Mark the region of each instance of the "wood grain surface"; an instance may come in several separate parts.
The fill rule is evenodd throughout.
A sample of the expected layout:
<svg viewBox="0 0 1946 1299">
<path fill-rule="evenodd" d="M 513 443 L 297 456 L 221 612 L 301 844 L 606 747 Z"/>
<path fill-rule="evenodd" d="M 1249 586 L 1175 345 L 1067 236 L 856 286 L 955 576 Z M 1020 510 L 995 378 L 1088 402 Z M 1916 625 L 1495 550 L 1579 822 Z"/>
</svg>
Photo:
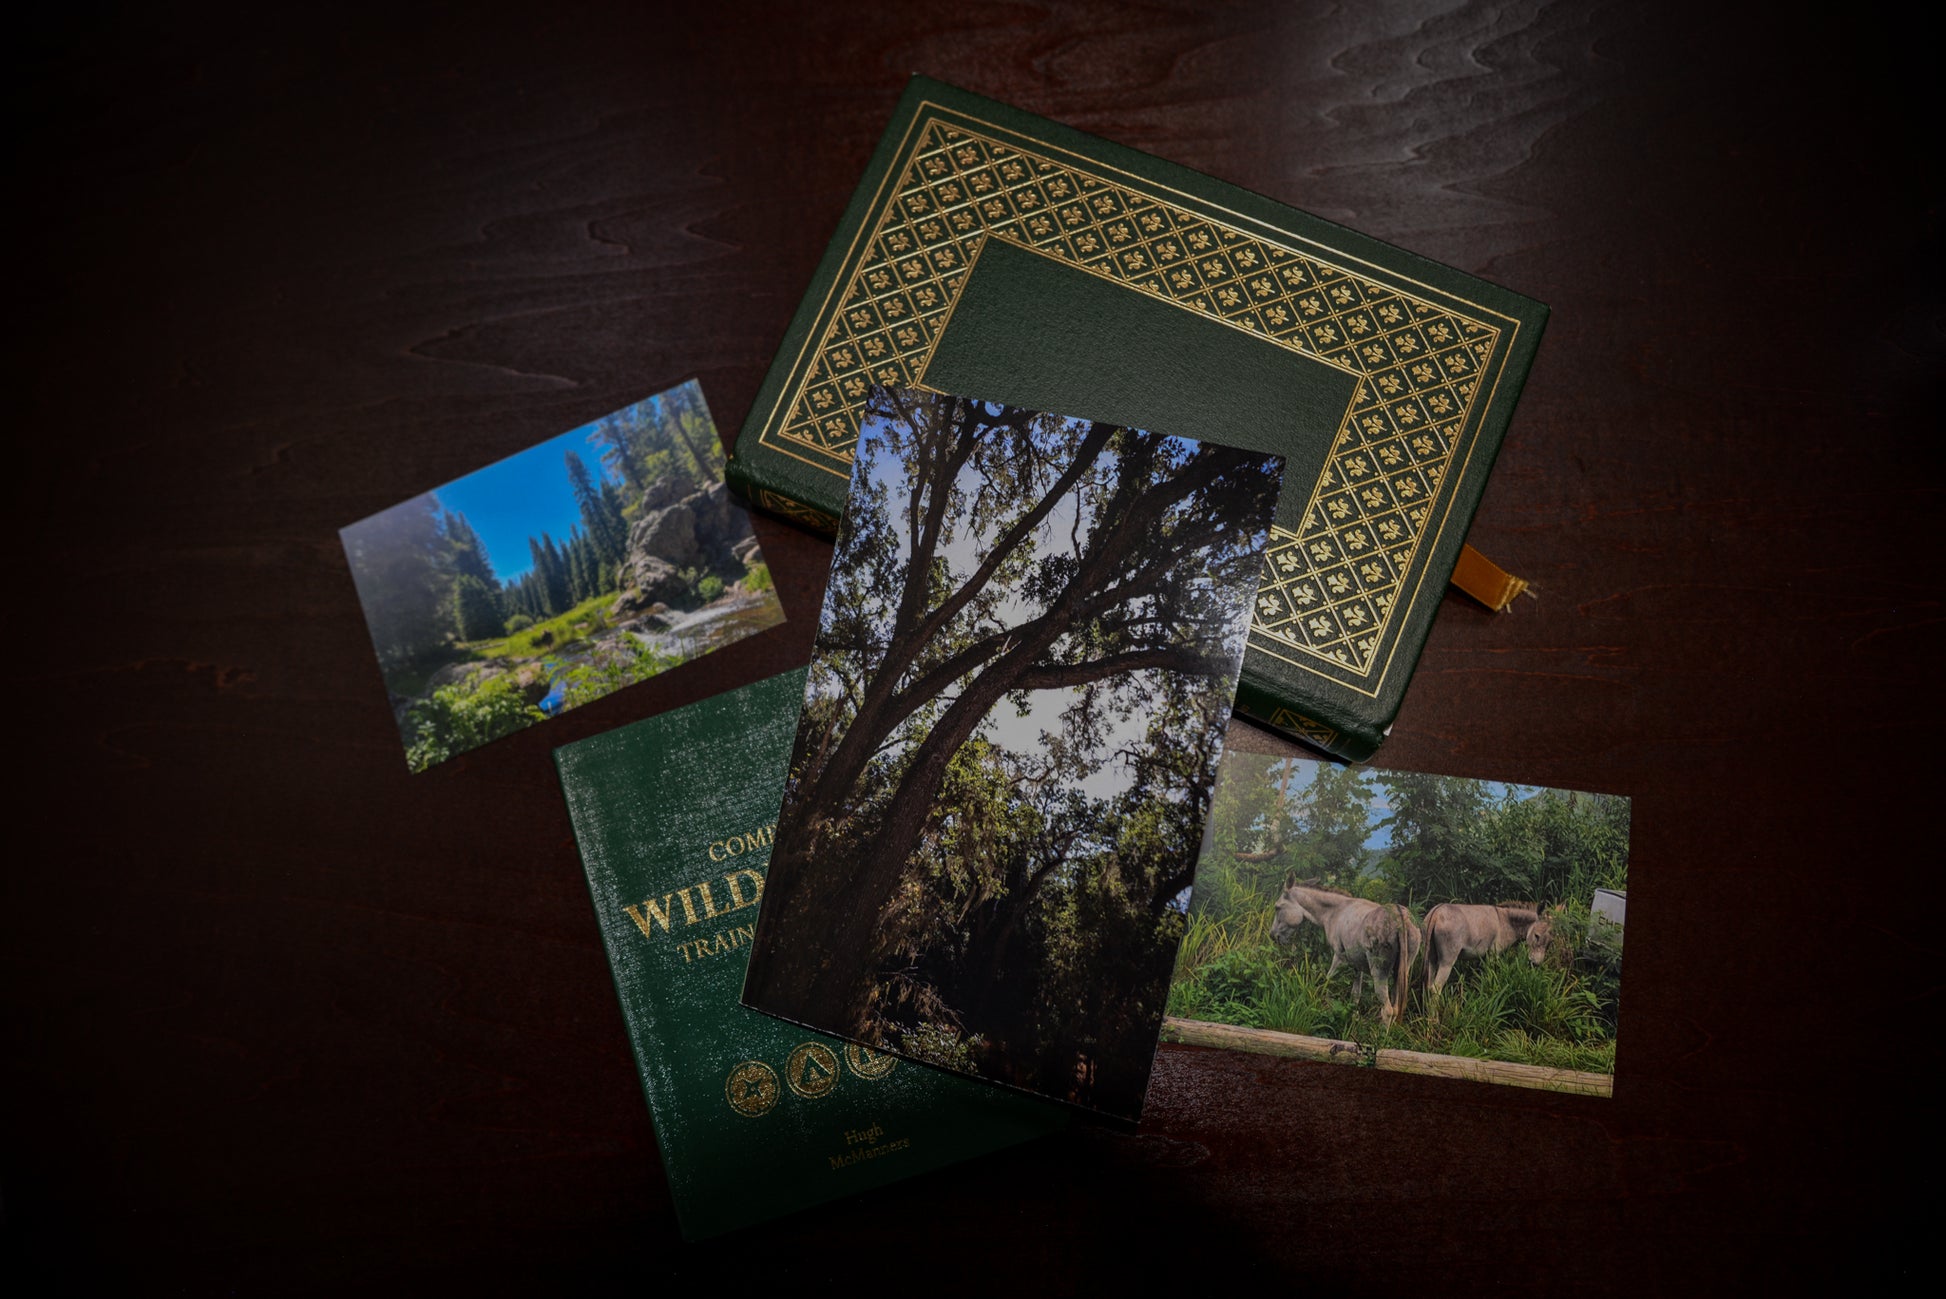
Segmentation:
<svg viewBox="0 0 1946 1299">
<path fill-rule="evenodd" d="M 1938 1138 L 1940 621 L 1938 148 L 1919 36 L 1860 9 L 1579 3 L 996 5 L 464 6 L 440 12 L 70 6 L 17 33 L 12 228 L 20 527 L 5 634 L 32 689 L 9 767 L 27 833 L 4 874 L 1 1170 L 8 1274 L 55 1294 L 101 1280 L 185 1293 L 655 1291 L 655 1285 L 1096 1293 L 1141 1283 L 1415 1294 L 1792 1292 L 1916 1267 L 1938 1188 L 1907 1185 Z M 1166 1045 L 1139 1133 L 1089 1129 L 709 1247 L 680 1246 L 557 784 L 550 748 L 805 661 L 829 547 L 773 521 L 759 530 L 792 622 L 420 776 L 407 775 L 336 530 L 346 523 L 694 374 L 733 433 L 904 80 L 917 70 L 1005 99 L 1413 248 L 1550 303 L 1555 314 L 1471 539 L 1537 589 L 1504 616 L 1449 595 L 1382 764 L 1634 795 L 1633 921 L 1615 1096 L 1608 1100 Z M 1233 744 L 1276 752 L 1284 742 L 1237 724 Z"/>
</svg>

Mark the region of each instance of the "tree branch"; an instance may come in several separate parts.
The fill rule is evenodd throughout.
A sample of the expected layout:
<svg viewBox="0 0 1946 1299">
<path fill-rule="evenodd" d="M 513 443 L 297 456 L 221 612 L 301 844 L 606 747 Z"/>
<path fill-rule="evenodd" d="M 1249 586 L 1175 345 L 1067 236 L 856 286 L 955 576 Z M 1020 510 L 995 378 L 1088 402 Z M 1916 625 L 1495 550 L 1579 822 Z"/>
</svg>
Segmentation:
<svg viewBox="0 0 1946 1299">
<path fill-rule="evenodd" d="M 1049 690 L 1088 684 L 1121 674 L 1149 670 L 1170 671 L 1208 675 L 1228 665 L 1190 646 L 1138 650 L 1070 664 L 1034 664 L 1022 673 L 1011 688 L 1029 690 Z"/>
<path fill-rule="evenodd" d="M 909 635 L 900 638 L 906 644 L 922 644 L 928 640 L 982 590 L 998 568 L 1046 517 L 1105 448 L 1115 427 L 1094 421 L 1064 473 L 1043 495 L 1035 507 L 1016 521 L 991 548 L 983 562 L 957 591 L 933 610 Z"/>
</svg>

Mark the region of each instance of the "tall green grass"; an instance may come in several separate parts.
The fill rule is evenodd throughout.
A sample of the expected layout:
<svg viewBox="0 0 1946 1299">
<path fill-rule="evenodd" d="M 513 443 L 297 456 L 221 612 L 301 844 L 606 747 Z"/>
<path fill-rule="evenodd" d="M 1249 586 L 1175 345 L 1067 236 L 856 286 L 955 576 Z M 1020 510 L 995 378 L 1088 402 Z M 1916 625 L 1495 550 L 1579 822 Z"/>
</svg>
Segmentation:
<svg viewBox="0 0 1946 1299">
<path fill-rule="evenodd" d="M 1614 1009 L 1585 971 L 1532 965 L 1518 949 L 1480 962 L 1465 958 L 1442 994 L 1428 1003 L 1422 986 L 1423 966 L 1416 967 L 1406 1013 L 1397 1024 L 1381 1024 L 1374 990 L 1367 987 L 1357 1005 L 1351 1001 L 1352 973 L 1342 969 L 1326 980 L 1329 956 L 1313 926 L 1288 950 L 1268 940 L 1269 912 L 1222 922 L 1204 914 L 1191 916 L 1166 1010 L 1174 1016 L 1415 1051 L 1613 1073 Z"/>
</svg>

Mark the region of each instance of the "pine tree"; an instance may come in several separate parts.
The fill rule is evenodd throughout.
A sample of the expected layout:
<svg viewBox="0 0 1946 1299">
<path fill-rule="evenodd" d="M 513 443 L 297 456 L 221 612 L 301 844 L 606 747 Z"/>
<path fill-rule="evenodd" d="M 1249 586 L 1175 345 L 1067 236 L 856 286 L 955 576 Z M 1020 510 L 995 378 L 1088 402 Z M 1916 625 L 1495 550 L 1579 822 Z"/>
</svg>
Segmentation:
<svg viewBox="0 0 1946 1299">
<path fill-rule="evenodd" d="M 604 417 L 596 426 L 594 438 L 607 448 L 603 454 L 604 463 L 623 478 L 638 494 L 643 486 L 641 471 L 636 459 L 642 403 Z"/>
<path fill-rule="evenodd" d="M 447 512 L 442 515 L 442 528 L 451 547 L 453 569 L 456 575 L 474 577 L 491 590 L 497 590 L 499 584 L 483 542 L 462 513 Z"/>
<path fill-rule="evenodd" d="M 601 555 L 612 558 L 618 557 L 625 541 L 619 507 L 603 489 L 608 485 L 597 486 L 584 460 L 574 452 L 566 452 L 567 467 L 572 487 L 581 510 L 583 530 Z"/>
<path fill-rule="evenodd" d="M 600 552 L 593 537 L 584 535 L 578 547 L 579 558 L 584 584 L 583 599 L 588 599 L 600 594 L 603 589 L 600 583 L 599 573 L 601 562 Z"/>
<path fill-rule="evenodd" d="M 536 601 L 541 611 L 535 615 L 538 620 L 559 611 L 552 606 L 551 586 L 548 572 L 551 562 L 548 548 L 540 541 L 530 536 L 529 542 L 532 565 L 528 580 L 534 591 Z"/>
<path fill-rule="evenodd" d="M 472 574 L 463 574 L 456 579 L 454 587 L 454 617 L 459 639 L 463 641 L 485 640 L 500 634 L 503 621 L 495 592 Z"/>
<path fill-rule="evenodd" d="M 618 566 L 626 556 L 628 540 L 631 525 L 624 512 L 624 495 L 619 485 L 610 479 L 601 484 L 601 494 L 604 511 L 610 521 L 610 530 L 613 540 L 613 549 L 606 552 L 604 556 L 610 564 Z"/>
<path fill-rule="evenodd" d="M 566 558 L 560 546 L 545 531 L 542 535 L 542 545 L 545 562 L 542 567 L 543 576 L 546 586 L 546 595 L 552 615 L 565 612 L 573 606 Z"/>
<path fill-rule="evenodd" d="M 589 581 L 585 559 L 587 544 L 586 537 L 577 530 L 571 536 L 565 550 L 568 571 L 571 600 L 577 605 L 589 597 Z"/>
<path fill-rule="evenodd" d="M 720 474 L 720 467 L 713 465 L 708 450 L 715 440 L 708 416 L 690 387 L 686 385 L 674 392 L 659 411 L 661 430 L 666 433 L 672 447 L 679 445 L 689 466 L 690 476 L 699 483 L 708 483 L 713 473 Z"/>
</svg>

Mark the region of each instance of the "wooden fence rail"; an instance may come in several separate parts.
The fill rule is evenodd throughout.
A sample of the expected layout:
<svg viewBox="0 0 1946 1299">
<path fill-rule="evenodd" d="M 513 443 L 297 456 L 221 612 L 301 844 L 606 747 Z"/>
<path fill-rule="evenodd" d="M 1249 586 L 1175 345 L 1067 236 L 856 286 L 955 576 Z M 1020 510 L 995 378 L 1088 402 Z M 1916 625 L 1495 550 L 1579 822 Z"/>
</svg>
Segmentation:
<svg viewBox="0 0 1946 1299">
<path fill-rule="evenodd" d="M 1612 1095 L 1612 1075 L 1509 1062 L 1491 1061 L 1397 1049 L 1368 1050 L 1353 1042 L 1171 1017 L 1164 1020 L 1162 1040 L 1293 1058 L 1355 1064 L 1366 1063 L 1378 1069 L 1606 1097 Z"/>
</svg>

